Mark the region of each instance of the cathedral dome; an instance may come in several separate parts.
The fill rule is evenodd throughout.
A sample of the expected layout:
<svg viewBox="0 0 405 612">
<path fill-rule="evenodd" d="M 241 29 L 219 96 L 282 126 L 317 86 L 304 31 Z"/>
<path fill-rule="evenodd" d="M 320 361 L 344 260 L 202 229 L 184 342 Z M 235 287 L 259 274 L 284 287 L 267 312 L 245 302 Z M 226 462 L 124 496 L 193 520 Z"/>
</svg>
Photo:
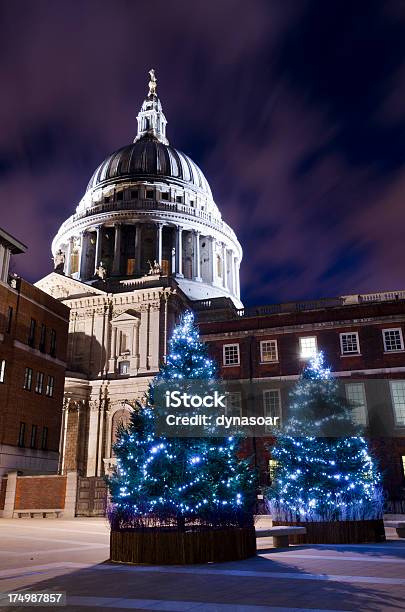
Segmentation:
<svg viewBox="0 0 405 612">
<path fill-rule="evenodd" d="M 223 219 L 203 172 L 187 155 L 170 145 L 166 135 L 167 121 L 157 94 L 155 73 L 151 69 L 148 93 L 137 116 L 137 131 L 133 141 L 106 157 L 93 174 L 74 214 L 62 224 L 52 243 L 55 270 L 85 283 L 95 284 L 112 293 L 161 283 L 172 277 L 190 300 L 202 300 L 220 297 L 230 298 L 237 307 L 241 307 L 239 279 L 239 269 L 242 258 L 242 248 L 233 230 Z"/>
<path fill-rule="evenodd" d="M 211 189 L 202 171 L 188 156 L 162 141 L 152 134 L 145 134 L 134 142 L 121 148 L 107 157 L 99 166 L 94 173 L 87 187 L 87 191 L 121 181 L 148 181 L 168 179 L 172 182 L 177 182 L 200 191 L 212 198 Z"/>
</svg>

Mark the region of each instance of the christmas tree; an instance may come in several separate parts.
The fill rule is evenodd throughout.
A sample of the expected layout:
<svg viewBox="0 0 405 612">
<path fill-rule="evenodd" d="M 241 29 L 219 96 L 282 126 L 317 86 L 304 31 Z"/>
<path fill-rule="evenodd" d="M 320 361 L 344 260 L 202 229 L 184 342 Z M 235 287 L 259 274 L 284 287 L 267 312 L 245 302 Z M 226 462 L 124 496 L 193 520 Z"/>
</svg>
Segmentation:
<svg viewBox="0 0 405 612">
<path fill-rule="evenodd" d="M 324 356 L 320 352 L 304 369 L 300 379 L 290 395 L 290 414 L 282 434 L 276 437 L 274 445 L 270 450 L 272 457 L 276 462 L 274 480 L 266 495 L 269 510 L 274 520 L 293 521 L 325 521 L 375 519 L 382 516 L 382 496 L 378 472 L 365 439 L 351 417 L 351 407 L 339 393 L 338 383 L 324 363 Z"/>
<path fill-rule="evenodd" d="M 154 404 L 155 387 L 163 382 L 179 386 L 188 382 L 205 381 L 210 385 L 217 380 L 215 364 L 208 356 L 206 346 L 200 341 L 198 328 L 194 325 L 194 315 L 189 311 L 183 315 L 170 340 L 167 360 L 150 386 L 145 405 L 138 404 L 132 415 L 130 426 L 120 431 L 114 449 L 117 460 L 117 468 L 109 483 L 112 504 L 109 516 L 113 528 L 158 528 L 175 527 L 179 529 L 251 525 L 253 521 L 252 510 L 255 498 L 255 475 L 247 460 L 242 460 L 237 457 L 239 442 L 234 438 L 213 437 L 195 438 L 172 438 L 156 436 L 156 408 Z"/>
</svg>

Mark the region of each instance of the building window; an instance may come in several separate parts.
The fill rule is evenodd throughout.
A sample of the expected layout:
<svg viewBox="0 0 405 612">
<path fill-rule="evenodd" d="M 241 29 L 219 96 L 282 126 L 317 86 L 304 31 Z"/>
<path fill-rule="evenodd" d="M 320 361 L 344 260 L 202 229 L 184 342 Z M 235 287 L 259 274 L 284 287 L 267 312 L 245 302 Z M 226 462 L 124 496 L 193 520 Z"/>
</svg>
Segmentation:
<svg viewBox="0 0 405 612">
<path fill-rule="evenodd" d="M 46 328 L 45 324 L 41 324 L 41 331 L 40 336 L 39 349 L 41 352 L 45 352 L 46 336 Z"/>
<path fill-rule="evenodd" d="M 28 338 L 28 342 L 29 346 L 34 347 L 35 341 L 36 321 L 36 320 L 32 318 L 30 324 L 29 334 Z"/>
<path fill-rule="evenodd" d="M 32 378 L 33 372 L 32 368 L 27 367 L 25 370 L 24 383 L 24 384 L 23 388 L 30 391 L 32 386 Z"/>
<path fill-rule="evenodd" d="M 277 417 L 281 420 L 281 398 L 280 389 L 271 389 L 263 391 L 264 417 L 272 417 L 272 419 Z M 266 425 L 265 429 L 268 432 L 274 431 L 274 427 Z M 280 422 L 280 420 L 275 422 L 277 426 Z"/>
<path fill-rule="evenodd" d="M 119 374 L 121 375 L 125 375 L 129 374 L 129 365 L 130 367 L 129 361 L 121 361 L 119 364 Z"/>
<path fill-rule="evenodd" d="M 31 432 L 30 444 L 30 448 L 36 448 L 37 438 L 37 425 L 32 425 Z"/>
<path fill-rule="evenodd" d="M 154 197 L 154 191 L 152 190 L 146 190 L 146 198 L 149 199 L 153 199 Z"/>
<path fill-rule="evenodd" d="M 110 199 L 110 198 L 109 196 L 105 196 L 104 199 L 104 203 L 109 203 Z"/>
<path fill-rule="evenodd" d="M 239 352 L 239 344 L 229 344 L 223 346 L 223 365 L 228 366 L 239 365 L 240 361 Z"/>
<path fill-rule="evenodd" d="M 383 332 L 384 350 L 387 352 L 391 352 L 400 351 L 404 350 L 402 331 L 399 327 L 394 329 L 384 329 Z"/>
<path fill-rule="evenodd" d="M 46 390 L 45 394 L 49 397 L 53 397 L 54 389 L 54 377 L 52 376 L 48 376 Z"/>
<path fill-rule="evenodd" d="M 308 359 L 317 355 L 317 341 L 315 336 L 311 337 L 302 337 L 299 339 L 300 347 L 300 357 L 303 359 Z"/>
<path fill-rule="evenodd" d="M 6 333 L 10 333 L 11 331 L 12 321 L 13 313 L 13 309 L 10 305 L 8 308 L 7 315 L 6 329 Z"/>
<path fill-rule="evenodd" d="M 35 391 L 37 393 L 42 394 L 43 388 L 44 377 L 44 373 L 42 372 L 37 372 L 36 380 Z"/>
<path fill-rule="evenodd" d="M 131 190 L 130 195 L 131 195 L 131 199 L 138 199 L 138 190 Z"/>
<path fill-rule="evenodd" d="M 5 381 L 5 374 L 6 362 L 3 358 L 1 361 L 0 359 L 0 383 L 4 383 Z"/>
<path fill-rule="evenodd" d="M 359 425 L 367 425 L 367 407 L 365 389 L 363 383 L 350 383 L 345 385 L 346 395 L 348 401 L 350 405 L 351 409 L 352 418 L 355 423 Z"/>
<path fill-rule="evenodd" d="M 56 333 L 54 329 L 51 329 L 50 332 L 50 355 L 55 356 L 56 352 Z"/>
<path fill-rule="evenodd" d="M 123 199 L 123 191 L 119 191 L 117 194 L 117 201 L 123 201 L 124 197 Z"/>
<path fill-rule="evenodd" d="M 269 470 L 270 480 L 273 482 L 276 476 L 276 472 L 278 465 L 278 461 L 274 459 L 270 459 L 269 462 Z"/>
<path fill-rule="evenodd" d="M 169 192 L 162 192 L 161 195 L 161 199 L 167 201 L 169 200 Z"/>
<path fill-rule="evenodd" d="M 47 450 L 48 444 L 48 429 L 47 427 L 43 427 L 42 433 L 41 446 L 41 450 Z"/>
<path fill-rule="evenodd" d="M 260 342 L 260 352 L 261 362 L 278 362 L 278 355 L 277 340 L 267 340 Z"/>
<path fill-rule="evenodd" d="M 229 416 L 235 416 L 242 417 L 242 407 L 241 392 L 229 392 L 226 398 L 226 405 L 225 414 Z"/>
<path fill-rule="evenodd" d="M 360 353 L 358 333 L 356 332 L 352 332 L 348 333 L 340 333 L 341 354 L 344 355 L 358 354 Z"/>
<path fill-rule="evenodd" d="M 399 380 L 397 381 L 390 381 L 391 393 L 394 412 L 395 420 L 397 425 L 401 426 L 405 426 L 405 380 Z"/>
<path fill-rule="evenodd" d="M 24 422 L 20 422 L 20 426 L 18 440 L 18 446 L 20 447 L 24 447 L 25 445 L 25 433 L 26 425 Z"/>
<path fill-rule="evenodd" d="M 177 195 L 176 198 L 176 202 L 178 203 L 182 203 L 183 201 L 183 197 L 181 195 Z"/>
</svg>

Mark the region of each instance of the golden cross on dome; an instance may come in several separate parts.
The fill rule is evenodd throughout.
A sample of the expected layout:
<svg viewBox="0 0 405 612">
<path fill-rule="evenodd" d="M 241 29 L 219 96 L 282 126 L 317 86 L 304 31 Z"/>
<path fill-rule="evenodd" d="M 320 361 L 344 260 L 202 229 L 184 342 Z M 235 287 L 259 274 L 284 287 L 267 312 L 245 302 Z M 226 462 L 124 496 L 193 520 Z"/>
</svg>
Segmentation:
<svg viewBox="0 0 405 612">
<path fill-rule="evenodd" d="M 151 96 L 156 95 L 157 84 L 157 80 L 156 78 L 154 69 L 149 70 L 150 79 L 148 84 L 149 88 L 149 91 L 148 96 Z"/>
</svg>

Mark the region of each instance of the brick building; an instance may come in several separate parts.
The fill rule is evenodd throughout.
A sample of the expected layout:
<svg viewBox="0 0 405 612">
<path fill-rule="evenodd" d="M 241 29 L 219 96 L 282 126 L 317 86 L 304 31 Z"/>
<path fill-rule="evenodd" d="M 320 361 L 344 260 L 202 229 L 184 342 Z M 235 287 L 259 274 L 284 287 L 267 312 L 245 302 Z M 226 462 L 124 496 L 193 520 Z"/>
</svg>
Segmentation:
<svg viewBox="0 0 405 612">
<path fill-rule="evenodd" d="M 69 308 L 18 276 L 9 276 L 10 255 L 24 252 L 26 247 L 4 231 L 0 229 L 0 476 L 12 470 L 17 470 L 27 474 L 54 473 L 58 470 L 59 446 L 66 358 L 66 350 L 69 314 Z"/>
<path fill-rule="evenodd" d="M 322 350 L 331 369 L 341 382 L 342 391 L 355 408 L 355 418 L 366 428 L 379 459 L 384 478 L 385 487 L 391 499 L 405 498 L 405 355 L 404 338 L 405 316 L 405 291 L 349 296 L 331 299 L 283 304 L 236 310 L 228 300 L 208 300 L 192 305 L 198 314 L 201 332 L 210 349 L 210 353 L 220 366 L 220 373 L 223 378 L 246 381 L 259 381 L 263 412 L 282 416 L 288 402 L 288 384 L 297 379 L 306 361 L 314 352 Z M 270 456 L 264 446 L 269 440 L 261 438 L 250 441 L 257 464 L 260 468 L 262 484 L 268 480 Z"/>
</svg>

